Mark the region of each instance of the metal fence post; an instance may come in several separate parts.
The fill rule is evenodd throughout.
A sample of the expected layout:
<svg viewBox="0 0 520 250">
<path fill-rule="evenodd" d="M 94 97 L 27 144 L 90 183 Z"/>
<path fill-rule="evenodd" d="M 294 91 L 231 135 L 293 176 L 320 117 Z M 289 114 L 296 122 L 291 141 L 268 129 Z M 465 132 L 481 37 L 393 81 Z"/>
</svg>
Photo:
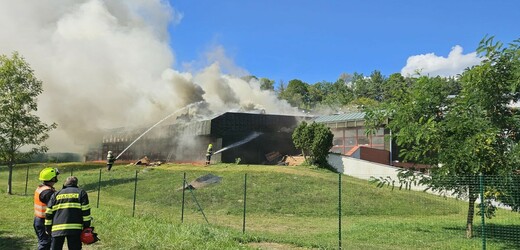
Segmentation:
<svg viewBox="0 0 520 250">
<path fill-rule="evenodd" d="M 485 213 L 484 194 L 484 176 L 481 172 L 479 177 L 480 181 L 480 196 L 481 204 L 480 202 L 481 210 L 481 223 L 482 245 L 482 249 L 485 250 L 486 248 L 486 243 L 485 224 Z"/>
<path fill-rule="evenodd" d="M 134 217 L 135 212 L 136 196 L 137 188 L 137 184 L 138 170 L 136 170 L 135 177 L 134 195 L 133 204 L 133 208 L 132 217 Z"/>
<path fill-rule="evenodd" d="M 193 198 L 202 214 L 206 222 L 209 224 L 209 221 L 208 221 L 202 208 L 200 205 L 200 204 L 196 198 L 196 195 L 195 197 L 194 193 L 191 188 L 189 190 Z M 186 182 L 186 186 L 188 185 Z"/>
<path fill-rule="evenodd" d="M 186 174 L 185 171 L 183 176 L 182 191 L 182 199 L 181 216 L 181 223 L 183 223 L 184 213 L 185 196 L 186 180 Z"/>
<path fill-rule="evenodd" d="M 99 172 L 98 187 L 97 203 L 96 208 L 99 208 L 100 193 L 101 179 L 102 169 L 100 168 Z"/>
<path fill-rule="evenodd" d="M 29 170 L 29 166 L 27 166 L 26 172 L 25 187 L 25 197 L 27 194 L 28 180 Z"/>
<path fill-rule="evenodd" d="M 342 249 L 342 230 L 341 225 L 342 227 L 341 218 L 341 211 L 342 205 L 341 198 L 342 194 L 341 185 L 341 181 L 342 173 L 339 173 L 338 176 L 339 176 L 338 191 L 338 227 L 339 233 L 338 231 L 339 248 L 337 249 Z"/>
<path fill-rule="evenodd" d="M 244 180 L 244 199 L 243 197 L 244 202 L 243 211 L 243 233 L 245 233 L 246 214 L 246 201 L 247 185 L 247 173 L 245 173 Z"/>
</svg>

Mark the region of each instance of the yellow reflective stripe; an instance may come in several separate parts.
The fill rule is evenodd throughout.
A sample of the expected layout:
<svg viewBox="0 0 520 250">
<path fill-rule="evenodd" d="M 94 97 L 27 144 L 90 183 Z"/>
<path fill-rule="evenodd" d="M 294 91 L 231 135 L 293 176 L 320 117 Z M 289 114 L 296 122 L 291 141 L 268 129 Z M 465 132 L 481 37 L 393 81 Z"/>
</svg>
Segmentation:
<svg viewBox="0 0 520 250">
<path fill-rule="evenodd" d="M 87 205 L 82 205 L 82 210 L 87 210 L 91 208 L 90 204 L 85 204 Z"/>
<path fill-rule="evenodd" d="M 54 211 L 54 209 L 52 208 L 47 208 L 45 212 L 47 214 L 52 214 Z"/>
<path fill-rule="evenodd" d="M 81 204 L 79 203 L 60 203 L 62 204 L 57 204 L 51 208 L 55 211 L 60 209 L 64 209 L 73 208 L 81 209 Z"/>
<path fill-rule="evenodd" d="M 93 218 L 91 216 L 83 216 L 83 221 L 89 221 Z"/>
<path fill-rule="evenodd" d="M 52 231 L 57 231 L 71 229 L 78 229 L 82 230 L 83 229 L 83 225 L 81 224 L 59 224 L 57 225 L 53 225 L 52 227 Z"/>
<path fill-rule="evenodd" d="M 56 195 L 56 200 L 69 199 L 75 199 L 79 198 L 79 193 L 68 193 L 64 194 L 60 194 Z"/>
<path fill-rule="evenodd" d="M 53 225 L 52 224 L 53 221 L 52 220 L 48 220 L 46 219 L 44 224 L 47 226 Z"/>
</svg>

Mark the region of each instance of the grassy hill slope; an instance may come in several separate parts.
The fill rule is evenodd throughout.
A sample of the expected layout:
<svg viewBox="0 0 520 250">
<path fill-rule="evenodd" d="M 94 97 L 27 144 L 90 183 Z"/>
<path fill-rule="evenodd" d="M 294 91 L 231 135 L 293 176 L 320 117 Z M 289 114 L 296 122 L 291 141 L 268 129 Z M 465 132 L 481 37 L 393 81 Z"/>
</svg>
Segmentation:
<svg viewBox="0 0 520 250">
<path fill-rule="evenodd" d="M 307 167 L 293 167 L 220 164 L 208 167 L 168 164 L 152 168 L 117 165 L 108 173 L 102 164 L 75 163 L 57 165 L 61 172 L 58 189 L 66 177 L 72 174 L 78 177 L 80 186 L 88 191 L 94 219 L 93 223 L 102 241 L 84 249 L 237 249 L 272 248 L 272 242 L 284 249 L 337 249 L 339 244 L 338 195 L 338 174 L 324 170 Z M 378 188 L 364 180 L 343 176 L 341 186 L 342 192 L 341 207 L 342 246 L 347 249 L 480 249 L 482 242 L 479 236 L 469 240 L 464 238 L 464 229 L 467 207 L 465 202 L 439 197 L 421 192 Z M 37 176 L 43 165 L 17 165 L 14 175 L 13 195 L 6 195 L 5 188 L 0 191 L 0 231 L 0 249 L 34 249 L 36 240 L 32 227 L 32 194 L 38 183 Z M 488 222 L 494 231 L 488 233 L 488 249 L 502 249 L 520 248 L 520 218 L 517 213 L 499 210 L 498 217 Z M 183 192 L 179 191 L 185 174 L 188 182 L 209 173 L 222 177 L 221 182 L 198 190 L 184 191 L 184 211 L 182 211 Z M 7 167 L 0 167 L 0 185 L 7 185 Z M 245 229 L 244 235 L 244 194 L 245 174 L 247 174 L 247 186 Z M 475 217 L 476 232 L 480 232 L 479 223 L 481 218 Z M 25 179 L 28 170 L 27 196 L 25 196 Z M 137 186 L 135 180 L 137 170 Z"/>
</svg>

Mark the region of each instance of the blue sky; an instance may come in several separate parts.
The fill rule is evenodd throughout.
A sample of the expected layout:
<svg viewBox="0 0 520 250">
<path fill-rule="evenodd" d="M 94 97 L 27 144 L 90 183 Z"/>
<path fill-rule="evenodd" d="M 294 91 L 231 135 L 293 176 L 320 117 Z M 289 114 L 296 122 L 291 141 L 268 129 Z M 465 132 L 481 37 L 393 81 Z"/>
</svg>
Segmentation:
<svg viewBox="0 0 520 250">
<path fill-rule="evenodd" d="M 475 64 L 474 55 L 467 55 L 474 52 L 480 40 L 486 35 L 493 35 L 504 44 L 520 38 L 520 1 L 513 0 L 499 1 L 464 0 L 456 1 L 439 0 L 435 1 L 319 1 L 301 0 L 297 1 L 277 0 L 248 1 L 174 0 L 169 1 L 176 14 L 176 21 L 169 29 L 170 43 L 175 55 L 175 68 L 182 69 L 203 58 L 210 51 L 218 47 L 224 51 L 227 58 L 237 66 L 255 76 L 286 81 L 296 78 L 312 84 L 323 80 L 335 81 L 341 73 L 362 73 L 366 75 L 376 69 L 387 75 L 402 71 L 410 57 L 422 55 L 422 73 L 442 72 L 444 66 L 453 68 L 446 75 L 454 74 L 471 64 Z M 457 45 L 462 49 L 461 55 L 466 55 L 465 63 L 459 61 L 461 56 L 452 58 L 439 69 L 430 71 L 423 65 L 431 65 L 433 60 L 447 58 L 452 48 Z"/>
<path fill-rule="evenodd" d="M 474 52 L 479 41 L 487 34 L 496 36 L 497 40 L 508 43 L 520 37 L 520 0 L 488 1 L 475 0 L 389 1 L 231 0 L 126 0 L 122 1 L 104 0 L 46 0 L 42 1 L 0 1 L 0 55 L 9 55 L 16 50 L 27 60 L 38 79 L 42 80 L 44 91 L 38 98 L 38 113 L 46 123 L 56 122 L 59 126 L 50 136 L 49 143 L 52 151 L 79 152 L 96 139 L 96 134 L 106 129 L 141 125 L 146 126 L 189 104 L 204 101 L 207 105 L 204 114 L 215 114 L 231 110 L 261 110 L 276 114 L 290 114 L 298 111 L 286 102 L 279 100 L 273 91 L 262 91 L 257 81 L 245 81 L 237 77 L 249 74 L 274 80 L 277 84 L 297 79 L 313 84 L 323 80 L 333 82 L 343 73 L 361 73 L 368 75 L 375 69 L 387 76 L 398 71 L 406 75 L 420 70 L 421 74 L 450 76 L 461 73 L 464 68 L 477 64 L 480 60 Z"/>
</svg>

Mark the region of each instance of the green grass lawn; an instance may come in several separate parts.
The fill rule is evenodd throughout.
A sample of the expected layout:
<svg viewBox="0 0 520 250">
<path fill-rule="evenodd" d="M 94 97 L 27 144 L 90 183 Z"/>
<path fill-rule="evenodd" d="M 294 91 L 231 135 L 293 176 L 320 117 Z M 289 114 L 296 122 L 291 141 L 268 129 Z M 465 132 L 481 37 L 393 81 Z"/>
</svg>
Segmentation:
<svg viewBox="0 0 520 250">
<path fill-rule="evenodd" d="M 80 186 L 88 191 L 94 219 L 93 223 L 101 241 L 84 249 L 256 249 L 337 249 L 339 245 L 338 184 L 338 175 L 325 170 L 302 166 L 296 167 L 219 164 L 208 167 L 168 164 L 152 168 L 116 165 L 110 173 L 106 171 L 103 164 L 82 163 L 58 164 L 61 173 L 58 188 L 71 173 L 78 177 Z M 465 239 L 466 202 L 436 196 L 420 192 L 377 187 L 367 181 L 343 176 L 341 186 L 342 191 L 341 208 L 342 245 L 344 249 L 482 249 L 481 217 L 475 216 L 475 238 Z M 13 177 L 13 195 L 6 195 L 7 179 L 7 167 L 0 167 L 0 203 L 0 249 L 35 249 L 36 241 L 32 226 L 32 194 L 39 182 L 37 176 L 43 165 L 17 165 Z M 486 234 L 487 249 L 520 249 L 520 215 L 509 211 L 499 210 L 496 218 L 486 221 Z M 184 172 L 188 182 L 209 173 L 222 177 L 221 183 L 197 190 L 185 192 L 184 214 L 182 210 L 183 192 L 178 190 L 182 185 Z M 244 218 L 244 180 L 247 172 L 247 186 L 245 233 L 242 233 Z M 138 174 L 135 211 L 133 209 L 136 170 Z M 26 196 L 25 191 L 27 169 L 29 174 Z M 98 181 L 101 168 L 101 182 Z M 98 198 L 98 184 L 101 190 Z"/>
</svg>

